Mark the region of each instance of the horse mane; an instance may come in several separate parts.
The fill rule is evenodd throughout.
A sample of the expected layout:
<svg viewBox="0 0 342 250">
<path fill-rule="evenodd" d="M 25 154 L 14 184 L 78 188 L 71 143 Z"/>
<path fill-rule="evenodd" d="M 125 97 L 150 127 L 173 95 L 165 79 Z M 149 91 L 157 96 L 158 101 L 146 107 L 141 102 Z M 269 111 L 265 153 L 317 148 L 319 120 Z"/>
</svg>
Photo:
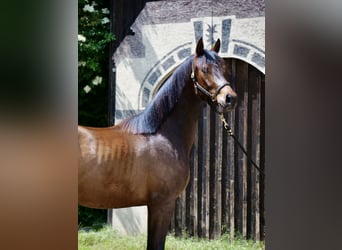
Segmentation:
<svg viewBox="0 0 342 250">
<path fill-rule="evenodd" d="M 176 105 L 179 100 L 185 86 L 189 80 L 192 69 L 193 56 L 191 56 L 183 62 L 172 74 L 159 90 L 156 95 L 146 109 L 140 113 L 126 119 L 119 124 L 119 127 L 126 132 L 136 134 L 152 134 L 156 133 L 159 128 L 169 115 Z"/>
</svg>

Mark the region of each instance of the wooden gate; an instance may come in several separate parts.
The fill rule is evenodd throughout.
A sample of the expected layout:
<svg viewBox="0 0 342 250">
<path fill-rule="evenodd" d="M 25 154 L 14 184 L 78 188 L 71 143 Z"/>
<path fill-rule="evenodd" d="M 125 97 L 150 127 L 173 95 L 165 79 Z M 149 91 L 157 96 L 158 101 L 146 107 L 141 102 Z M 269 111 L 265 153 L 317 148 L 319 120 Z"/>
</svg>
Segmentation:
<svg viewBox="0 0 342 250">
<path fill-rule="evenodd" d="M 257 240 L 264 240 L 264 180 L 253 166 L 249 164 L 246 157 L 234 142 L 232 138 L 227 135 L 218 116 L 207 104 L 203 104 L 203 117 L 198 123 L 196 136 L 191 155 L 191 176 L 187 189 L 176 202 L 176 208 L 170 229 L 177 236 L 182 236 L 185 232 L 191 236 L 208 238 L 212 239 L 217 238 L 224 233 L 229 233 L 233 238 L 237 233 L 245 238 L 251 238 Z M 237 59 L 225 59 L 228 70 L 228 77 L 238 95 L 238 104 L 236 110 L 226 115 L 226 119 L 241 143 L 247 150 L 251 158 L 264 170 L 264 151 L 265 147 L 264 136 L 264 97 L 265 79 L 264 74 L 245 62 Z"/>
</svg>

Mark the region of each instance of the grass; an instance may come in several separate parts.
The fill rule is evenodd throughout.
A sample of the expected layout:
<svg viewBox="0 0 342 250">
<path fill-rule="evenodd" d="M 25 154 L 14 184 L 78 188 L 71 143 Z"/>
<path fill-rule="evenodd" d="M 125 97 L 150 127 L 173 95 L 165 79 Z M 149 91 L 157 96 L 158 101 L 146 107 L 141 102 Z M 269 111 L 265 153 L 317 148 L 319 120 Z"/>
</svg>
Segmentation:
<svg viewBox="0 0 342 250">
<path fill-rule="evenodd" d="M 78 231 L 78 250 L 110 250 L 114 249 L 119 250 L 129 250 L 146 249 L 146 236 L 142 235 L 138 236 L 121 236 L 110 228 L 108 227 L 98 231 L 91 231 L 87 232 L 83 231 Z M 228 250 L 265 250 L 264 242 L 255 242 L 250 240 L 236 239 L 231 241 L 228 235 L 224 235 L 218 240 L 209 240 L 193 238 L 175 238 L 174 236 L 168 235 L 166 241 L 165 249 L 172 250 L 213 250 L 221 249 Z"/>
</svg>

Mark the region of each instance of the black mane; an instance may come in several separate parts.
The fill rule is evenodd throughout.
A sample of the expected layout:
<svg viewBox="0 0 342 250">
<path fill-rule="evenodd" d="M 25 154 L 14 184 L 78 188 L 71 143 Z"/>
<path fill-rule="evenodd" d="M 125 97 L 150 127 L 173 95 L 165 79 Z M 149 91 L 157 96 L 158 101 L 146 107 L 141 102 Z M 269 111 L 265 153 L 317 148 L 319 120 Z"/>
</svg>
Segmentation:
<svg viewBox="0 0 342 250">
<path fill-rule="evenodd" d="M 142 113 L 133 116 L 121 122 L 120 127 L 126 132 L 137 134 L 152 134 L 156 133 L 159 128 L 169 115 L 175 106 L 179 99 L 187 82 L 189 81 L 191 72 L 192 70 L 193 56 L 191 56 L 178 67 L 164 84 L 158 92 L 152 101 Z"/>
</svg>

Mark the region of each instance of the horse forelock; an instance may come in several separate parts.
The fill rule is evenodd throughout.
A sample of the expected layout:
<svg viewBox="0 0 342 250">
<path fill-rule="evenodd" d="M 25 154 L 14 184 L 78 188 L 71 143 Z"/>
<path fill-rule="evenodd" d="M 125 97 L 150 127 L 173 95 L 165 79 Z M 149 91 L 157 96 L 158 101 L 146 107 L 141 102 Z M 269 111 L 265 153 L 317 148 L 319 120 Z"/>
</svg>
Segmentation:
<svg viewBox="0 0 342 250">
<path fill-rule="evenodd" d="M 161 125 L 166 119 L 178 102 L 181 95 L 186 84 L 189 80 L 192 69 L 193 56 L 191 56 L 183 62 L 173 73 L 160 89 L 149 105 L 148 105 L 144 111 L 125 120 L 119 126 L 126 132 L 137 134 L 153 134 L 157 132 Z"/>
<path fill-rule="evenodd" d="M 218 56 L 214 51 L 208 50 L 204 50 L 204 54 L 207 60 L 214 62 L 217 61 Z"/>
<path fill-rule="evenodd" d="M 212 64 L 216 64 L 216 65 L 221 63 L 222 59 L 216 52 L 209 50 L 204 50 L 204 56 L 203 60 Z"/>
</svg>

